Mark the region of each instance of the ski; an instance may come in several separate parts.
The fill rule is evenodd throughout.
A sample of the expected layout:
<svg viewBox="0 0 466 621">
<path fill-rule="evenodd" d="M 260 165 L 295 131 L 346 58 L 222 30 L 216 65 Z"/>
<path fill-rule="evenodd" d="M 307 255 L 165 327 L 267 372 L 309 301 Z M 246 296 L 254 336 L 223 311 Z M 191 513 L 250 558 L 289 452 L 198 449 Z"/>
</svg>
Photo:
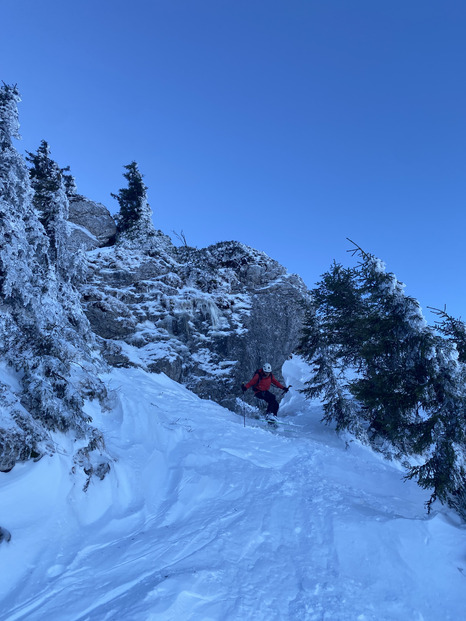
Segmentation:
<svg viewBox="0 0 466 621">
<path fill-rule="evenodd" d="M 271 420 L 262 417 L 259 419 L 257 419 L 260 428 L 267 429 L 271 431 L 292 432 L 291 425 L 284 423 L 279 419 Z"/>
</svg>

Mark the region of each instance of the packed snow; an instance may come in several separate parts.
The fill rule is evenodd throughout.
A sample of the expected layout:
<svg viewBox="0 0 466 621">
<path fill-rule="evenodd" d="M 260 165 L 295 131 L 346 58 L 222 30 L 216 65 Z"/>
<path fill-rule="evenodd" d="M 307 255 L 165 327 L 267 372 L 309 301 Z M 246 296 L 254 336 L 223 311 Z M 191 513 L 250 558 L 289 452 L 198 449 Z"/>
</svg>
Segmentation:
<svg viewBox="0 0 466 621">
<path fill-rule="evenodd" d="M 286 362 L 282 375 L 293 387 L 283 400 L 279 414 L 282 423 L 276 431 L 251 418 L 244 419 L 212 402 L 202 400 L 164 375 L 151 374 L 139 369 L 116 369 L 102 377 L 111 390 L 112 409 L 103 412 L 97 402 L 87 402 L 86 411 L 106 436 L 106 451 L 113 459 L 111 471 L 102 481 L 94 477 L 85 492 L 86 474 L 73 470 L 72 456 L 80 443 L 69 435 L 53 435 L 58 453 L 40 460 L 16 465 L 9 473 L 0 473 L 1 512 L 0 525 L 11 531 L 11 541 L 1 543 L 0 620 L 121 621 L 228 621 L 232 620 L 277 621 L 458 621 L 466 615 L 466 528 L 454 514 L 439 504 L 429 516 L 423 506 L 429 495 L 413 482 L 403 482 L 403 468 L 345 436 L 337 436 L 331 427 L 322 425 L 320 404 L 305 401 L 299 391 L 309 372 L 300 358 Z"/>
</svg>

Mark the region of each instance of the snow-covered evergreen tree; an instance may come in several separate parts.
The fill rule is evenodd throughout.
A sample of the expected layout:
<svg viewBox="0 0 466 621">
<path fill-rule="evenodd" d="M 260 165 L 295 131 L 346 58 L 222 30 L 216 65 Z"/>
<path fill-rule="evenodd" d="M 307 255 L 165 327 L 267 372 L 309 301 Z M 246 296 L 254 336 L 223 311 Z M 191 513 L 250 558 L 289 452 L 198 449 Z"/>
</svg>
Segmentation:
<svg viewBox="0 0 466 621">
<path fill-rule="evenodd" d="M 79 194 L 78 194 L 76 182 L 75 177 L 71 174 L 70 170 L 70 166 L 61 169 L 62 176 L 64 184 L 65 191 L 67 196 L 69 200 L 73 199 L 78 198 Z"/>
<path fill-rule="evenodd" d="M 431 309 L 440 319 L 436 324 L 437 330 L 447 338 L 452 343 L 456 346 L 460 362 L 466 363 L 466 323 L 460 318 L 455 318 L 444 310 L 435 309 Z"/>
<path fill-rule="evenodd" d="M 466 370 L 465 364 L 458 361 L 458 356 L 455 345 L 436 336 L 431 359 L 432 366 L 427 383 L 427 398 L 424 403 L 425 418 L 417 430 L 419 447 L 425 459 L 423 464 L 411 467 L 407 477 L 416 479 L 421 487 L 432 490 L 432 495 L 427 504 L 429 510 L 436 499 L 451 506 L 466 520 Z"/>
<path fill-rule="evenodd" d="M 428 382 L 435 376 L 431 361 L 434 354 L 434 332 L 427 326 L 418 302 L 404 293 L 404 285 L 391 273 L 386 271 L 383 263 L 374 256 L 357 249 L 361 261 L 359 267 L 360 288 L 367 309 L 363 322 L 363 336 L 359 354 L 361 358 L 361 376 L 351 383 L 351 392 L 361 404 L 373 438 L 378 437 L 389 442 L 405 454 L 413 452 L 416 442 L 416 428 L 422 421 L 421 412 L 425 404 Z"/>
<path fill-rule="evenodd" d="M 359 364 L 359 354 L 361 339 L 361 319 L 364 315 L 364 303 L 358 287 L 357 272 L 334 262 L 331 269 L 322 276 L 322 280 L 313 292 L 314 307 L 306 313 L 302 339 L 299 350 L 301 355 L 313 365 L 314 375 L 309 379 L 303 392 L 309 398 L 322 397 L 324 412 L 324 422 L 335 422 L 337 431 L 347 429 L 359 435 L 361 431 L 358 411 L 359 407 L 349 391 L 350 370 Z"/>
<path fill-rule="evenodd" d="M 5 85 L 0 90 L 0 240 L 0 293 L 2 300 L 0 312 L 0 354 L 3 360 L 20 373 L 21 392 L 16 392 L 5 386 L 0 387 L 0 470 L 11 468 L 17 460 L 37 456 L 53 447 L 47 441 L 49 430 L 54 429 L 62 431 L 73 428 L 80 436 L 89 438 L 93 444 L 100 434 L 91 427 L 83 410 L 83 400 L 86 395 L 104 395 L 104 388 L 95 377 L 95 367 L 92 362 L 93 336 L 81 307 L 79 295 L 50 260 L 51 243 L 41 221 L 45 211 L 37 212 L 26 163 L 13 146 L 12 138 L 18 137 L 17 103 L 20 99 L 17 88 Z M 44 225 L 51 221 L 44 218 Z"/>
<path fill-rule="evenodd" d="M 67 221 L 69 209 L 69 203 L 62 171 L 57 164 L 50 156 L 50 149 L 48 144 L 44 139 L 35 154 L 29 152 L 26 159 L 30 162 L 30 176 L 33 193 L 33 204 L 38 214 L 41 222 L 49 239 L 49 255 L 52 262 L 59 270 L 62 277 L 68 277 L 73 272 L 71 264 L 72 259 L 67 249 L 67 241 L 69 234 Z"/>
<path fill-rule="evenodd" d="M 25 303 L 32 301 L 27 297 L 31 283 L 37 281 L 34 271 L 30 269 L 27 259 L 32 253 L 42 269 L 47 265 L 48 241 L 32 205 L 32 193 L 27 169 L 22 158 L 13 147 L 12 138 L 19 138 L 19 127 L 17 105 L 20 99 L 17 87 L 4 85 L 0 89 L 0 220 L 2 243 L 0 247 L 0 284 L 3 296 L 7 299 L 26 297 Z"/>
<path fill-rule="evenodd" d="M 152 220 L 152 213 L 147 200 L 147 188 L 143 182 L 143 176 L 140 172 L 137 163 L 134 161 L 124 167 L 127 172 L 123 175 L 128 183 L 127 187 L 119 190 L 118 194 L 111 194 L 118 201 L 120 209 L 117 219 L 117 226 L 120 237 L 135 238 L 141 239 L 152 236 L 154 232 Z"/>
<path fill-rule="evenodd" d="M 314 291 L 315 311 L 307 316 L 301 351 L 314 367 L 314 373 L 304 391 L 308 397 L 322 396 L 324 402 L 325 420 L 336 422 L 337 430 L 348 429 L 361 437 L 365 434 L 372 445 L 388 454 L 409 455 L 415 454 L 424 456 L 425 464 L 410 469 L 408 476 L 417 479 L 420 485 L 433 490 L 430 503 L 437 498 L 466 513 L 464 501 L 466 495 L 464 458 L 466 454 L 465 433 L 466 426 L 465 367 L 459 362 L 455 344 L 440 337 L 426 323 L 417 300 L 405 295 L 403 286 L 392 273 L 387 272 L 383 263 L 375 257 L 356 248 L 360 261 L 357 268 L 347 269 L 337 264 L 327 273 Z"/>
</svg>

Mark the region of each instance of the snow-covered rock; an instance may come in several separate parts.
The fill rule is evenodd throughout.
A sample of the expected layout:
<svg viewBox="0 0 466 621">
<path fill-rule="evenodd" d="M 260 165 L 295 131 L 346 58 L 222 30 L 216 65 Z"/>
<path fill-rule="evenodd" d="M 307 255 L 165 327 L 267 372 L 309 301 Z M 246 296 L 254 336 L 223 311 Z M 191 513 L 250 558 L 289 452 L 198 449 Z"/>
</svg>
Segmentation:
<svg viewBox="0 0 466 621">
<path fill-rule="evenodd" d="M 72 247 L 77 248 L 83 245 L 85 250 L 89 250 L 98 247 L 107 245 L 113 242 L 116 234 L 116 224 L 109 211 L 104 205 L 97 203 L 82 196 L 77 196 L 70 199 L 69 212 L 69 219 L 75 226 L 71 227 L 71 236 L 70 243 Z"/>
<path fill-rule="evenodd" d="M 85 251 L 92 250 L 101 246 L 100 240 L 84 227 L 73 223 L 69 222 L 69 229 L 68 247 L 71 252 L 75 252 L 81 250 L 81 249 Z"/>
<path fill-rule="evenodd" d="M 63 177 L 63 171 L 50 157 L 50 149 L 44 140 L 36 155 L 29 154 L 30 170 L 13 145 L 12 139 L 18 137 L 17 88 L 4 85 L 0 90 L 0 227 L 4 244 L 0 246 L 0 292 L 3 300 L 0 315 L 0 352 L 8 381 L 0 381 L 0 471 L 9 472 L 19 460 L 38 459 L 55 451 L 49 433 L 57 431 L 73 434 L 79 441 L 74 459 L 87 475 L 104 476 L 109 462 L 96 460 L 92 454 L 105 440 L 82 410 L 85 398 L 106 399 L 106 388 L 95 379 L 104 359 L 113 366 L 136 366 L 151 372 L 165 372 L 170 378 L 183 383 L 199 395 L 234 409 L 241 384 L 267 360 L 279 376 L 282 365 L 298 344 L 304 306 L 309 294 L 303 282 L 267 255 L 237 242 L 223 242 L 201 250 L 187 247 L 176 248 L 168 237 L 154 228 L 145 190 L 141 197 L 140 220 L 127 229 L 119 225 L 118 240 L 115 221 L 104 206 L 76 194 L 74 181 Z M 84 281 L 85 261 L 80 250 L 88 251 L 88 272 Z M 96 334 L 101 351 L 96 351 Z"/>
<path fill-rule="evenodd" d="M 141 367 L 152 372 L 163 372 L 176 381 L 182 382 L 199 395 L 234 409 L 241 382 L 249 379 L 255 369 L 266 361 L 271 362 L 277 377 L 284 362 L 297 346 L 304 309 L 309 293 L 302 280 L 265 254 L 237 242 L 224 242 L 199 250 L 187 247 L 176 248 L 162 232 L 156 232 L 143 253 L 139 245 L 123 243 L 89 252 L 90 274 L 82 290 L 84 307 L 95 333 L 105 340 L 104 353 L 111 364 Z"/>
</svg>

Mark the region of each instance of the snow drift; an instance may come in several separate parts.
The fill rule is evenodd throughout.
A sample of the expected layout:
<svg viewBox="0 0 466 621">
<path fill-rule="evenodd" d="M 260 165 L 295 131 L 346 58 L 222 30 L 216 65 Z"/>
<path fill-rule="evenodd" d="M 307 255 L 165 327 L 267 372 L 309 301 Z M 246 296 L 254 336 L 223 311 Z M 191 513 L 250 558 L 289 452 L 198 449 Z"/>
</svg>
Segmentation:
<svg viewBox="0 0 466 621">
<path fill-rule="evenodd" d="M 224 620 L 433 621 L 463 618 L 466 604 L 465 528 L 452 512 L 439 505 L 428 517 L 423 506 L 427 496 L 414 482 L 402 482 L 403 469 L 320 424 L 320 406 L 304 401 L 297 391 L 309 370 L 296 358 L 284 364 L 283 375 L 294 388 L 283 401 L 280 413 L 283 424 L 275 433 L 260 426 L 259 421 L 239 417 L 215 403 L 202 400 L 162 374 L 156 376 L 139 369 L 117 369 L 101 377 L 110 388 L 111 411 L 102 411 L 96 401 L 86 403 L 86 410 L 106 437 L 106 453 L 113 460 L 109 474 L 101 481 L 93 477 L 85 493 L 86 476 L 80 469 L 73 471 L 73 455 L 80 440 L 54 433 L 55 455 L 17 465 L 10 473 L 0 473 L 1 523 L 11 531 L 12 541 L 1 544 L 0 619 L 4 621 L 58 619 L 64 621 L 130 620 L 135 621 Z"/>
</svg>

